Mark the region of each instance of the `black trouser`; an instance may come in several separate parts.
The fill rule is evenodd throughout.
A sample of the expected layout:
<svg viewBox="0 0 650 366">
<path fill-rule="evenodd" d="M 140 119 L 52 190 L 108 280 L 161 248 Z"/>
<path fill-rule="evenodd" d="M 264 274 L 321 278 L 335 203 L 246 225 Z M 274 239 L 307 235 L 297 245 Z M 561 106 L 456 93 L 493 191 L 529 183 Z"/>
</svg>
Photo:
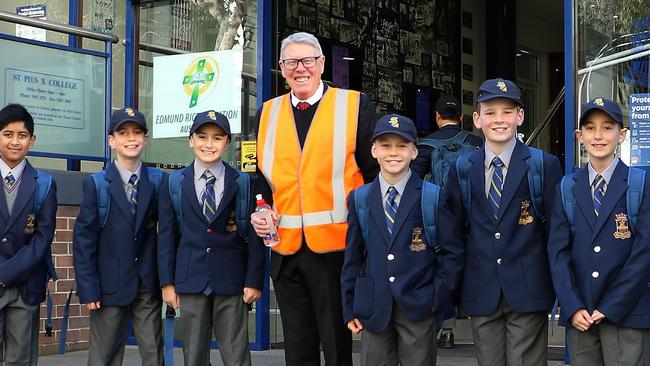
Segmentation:
<svg viewBox="0 0 650 366">
<path fill-rule="evenodd" d="M 320 345 L 322 345 L 326 366 L 352 366 L 351 347 L 351 333 L 343 323 L 340 283 L 340 276 L 345 252 L 317 254 L 308 249 L 304 244 L 296 254 L 281 258 L 281 267 L 274 279 L 274 287 L 281 314 L 285 345 L 286 366 L 305 366 L 320 365 Z"/>
</svg>

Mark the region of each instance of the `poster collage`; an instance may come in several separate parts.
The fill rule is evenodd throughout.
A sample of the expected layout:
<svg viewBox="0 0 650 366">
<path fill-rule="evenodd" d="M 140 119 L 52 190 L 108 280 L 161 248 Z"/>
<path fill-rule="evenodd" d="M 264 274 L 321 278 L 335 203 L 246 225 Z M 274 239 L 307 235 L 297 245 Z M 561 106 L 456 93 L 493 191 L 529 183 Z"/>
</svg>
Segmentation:
<svg viewBox="0 0 650 366">
<path fill-rule="evenodd" d="M 371 96 L 379 114 L 416 109 L 413 101 L 417 92 L 425 92 L 435 99 L 441 93 L 460 95 L 460 72 L 458 68 L 460 61 L 460 44 L 458 34 L 460 15 L 459 2 L 450 0 L 284 0 L 285 7 L 284 28 L 280 25 L 280 34 L 287 35 L 299 30 L 316 34 L 323 47 L 347 47 L 355 57 L 350 66 L 351 74 L 358 72 L 362 75 L 358 83 L 351 83 L 350 88 L 359 90 Z M 329 65 L 333 66 L 330 58 Z"/>
</svg>

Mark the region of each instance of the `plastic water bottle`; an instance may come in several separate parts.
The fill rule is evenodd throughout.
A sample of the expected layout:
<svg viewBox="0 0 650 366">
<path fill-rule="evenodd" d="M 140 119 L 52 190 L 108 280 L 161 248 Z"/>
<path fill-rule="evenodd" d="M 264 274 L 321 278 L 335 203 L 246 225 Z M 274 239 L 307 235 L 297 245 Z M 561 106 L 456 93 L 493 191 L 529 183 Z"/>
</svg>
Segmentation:
<svg viewBox="0 0 650 366">
<path fill-rule="evenodd" d="M 273 220 L 272 215 L 272 210 L 270 206 L 265 202 L 261 194 L 256 194 L 256 215 L 266 220 L 266 222 L 270 224 L 270 233 L 263 238 L 264 245 L 268 247 L 272 247 L 280 243 L 280 238 Z"/>
</svg>

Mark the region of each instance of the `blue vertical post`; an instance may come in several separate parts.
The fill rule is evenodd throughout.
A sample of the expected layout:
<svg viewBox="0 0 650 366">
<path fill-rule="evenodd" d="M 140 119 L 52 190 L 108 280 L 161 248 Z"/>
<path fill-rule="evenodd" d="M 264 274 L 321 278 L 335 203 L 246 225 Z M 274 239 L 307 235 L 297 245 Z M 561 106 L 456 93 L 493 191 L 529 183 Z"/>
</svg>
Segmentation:
<svg viewBox="0 0 650 366">
<path fill-rule="evenodd" d="M 564 0 L 564 42 L 565 56 L 564 60 L 565 72 L 565 85 L 566 89 L 565 100 L 565 174 L 573 173 L 576 157 L 575 150 L 575 137 L 573 132 L 575 127 L 576 103 L 576 78 L 577 74 L 576 67 L 575 41 L 576 33 L 576 9 L 573 0 Z M 568 352 L 568 341 L 565 329 L 565 337 L 564 360 L 565 364 L 570 364 L 570 360 Z"/>
<path fill-rule="evenodd" d="M 69 0 L 69 15 L 68 24 L 76 26 L 80 26 L 79 21 L 80 5 L 79 0 Z M 80 170 L 80 161 L 77 159 L 67 159 L 67 171 L 76 171 Z M 72 35 L 68 35 L 68 43 L 70 47 L 79 47 L 81 46 L 79 37 Z"/>
<path fill-rule="evenodd" d="M 111 113 L 112 99 L 112 43 L 108 40 L 105 44 L 105 52 L 107 55 L 106 63 L 105 82 L 105 87 L 106 91 L 105 98 L 105 114 L 104 127 L 107 135 L 109 126 L 108 122 L 110 118 Z M 105 159 L 104 164 L 106 165 L 110 160 L 110 147 L 104 138 L 105 150 Z"/>
<path fill-rule="evenodd" d="M 124 99 L 124 105 L 131 107 L 135 106 L 135 86 L 135 79 L 137 63 L 136 55 L 137 55 L 136 43 L 137 9 L 138 5 L 136 1 L 132 0 L 126 1 L 125 38 L 125 58 Z"/>
<path fill-rule="evenodd" d="M 271 95 L 271 66 L 272 44 L 271 40 L 272 26 L 271 21 L 272 15 L 271 0 L 258 0 L 257 29 L 257 78 L 256 82 L 257 100 L 257 108 L 261 107 L 263 102 L 269 99 Z M 252 345 L 252 349 L 257 351 L 270 349 L 270 250 L 266 249 L 266 254 L 264 287 L 261 299 L 256 303 L 255 336 L 255 341 Z"/>
<path fill-rule="evenodd" d="M 576 8 L 573 0 L 564 0 L 564 41 L 565 57 L 564 61 L 565 65 L 565 84 L 566 88 L 565 101 L 565 173 L 569 173 L 573 172 L 576 158 L 575 149 L 575 137 L 573 132 L 575 128 L 576 114 L 576 86 L 577 66 L 576 61 L 575 44 L 577 35 L 575 26 L 576 22 Z"/>
</svg>

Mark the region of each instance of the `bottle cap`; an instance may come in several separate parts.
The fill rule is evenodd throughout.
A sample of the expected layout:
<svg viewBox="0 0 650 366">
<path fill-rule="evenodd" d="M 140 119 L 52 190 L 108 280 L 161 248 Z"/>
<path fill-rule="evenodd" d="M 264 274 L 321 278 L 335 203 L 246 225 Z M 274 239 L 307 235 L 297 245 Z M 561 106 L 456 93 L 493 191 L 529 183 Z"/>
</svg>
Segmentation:
<svg viewBox="0 0 650 366">
<path fill-rule="evenodd" d="M 257 201 L 263 200 L 263 198 L 261 194 L 256 194 L 256 195 L 255 197 Z"/>
</svg>

